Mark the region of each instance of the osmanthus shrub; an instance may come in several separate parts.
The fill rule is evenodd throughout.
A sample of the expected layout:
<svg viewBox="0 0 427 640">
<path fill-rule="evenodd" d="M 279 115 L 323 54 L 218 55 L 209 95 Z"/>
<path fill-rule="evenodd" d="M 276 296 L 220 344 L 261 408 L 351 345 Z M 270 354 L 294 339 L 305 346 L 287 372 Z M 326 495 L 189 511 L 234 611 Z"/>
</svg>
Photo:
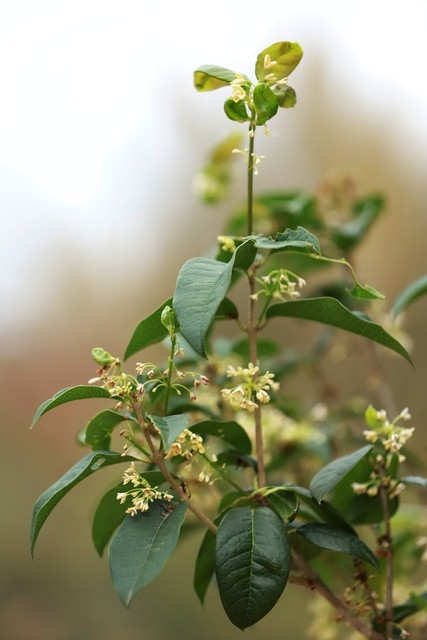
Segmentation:
<svg viewBox="0 0 427 640">
<path fill-rule="evenodd" d="M 226 90 L 224 112 L 230 120 L 245 125 L 247 136 L 234 133 L 216 147 L 195 181 L 201 197 L 210 204 L 226 196 L 233 158 L 244 157 L 247 171 L 247 189 L 243 204 L 232 213 L 211 257 L 193 257 L 182 266 L 169 298 L 138 323 L 121 359 L 98 347 L 91 352 L 98 370 L 88 384 L 60 390 L 37 409 L 33 425 L 47 412 L 69 401 L 104 398 L 106 408 L 90 419 L 77 437 L 90 451 L 36 500 L 32 517 L 31 553 L 41 529 L 54 507 L 75 485 L 108 466 L 117 466 L 117 483 L 104 493 L 93 515 L 92 538 L 99 555 L 107 551 L 113 586 L 125 606 L 158 575 L 176 548 L 183 528 L 200 526 L 204 531 L 200 548 L 194 559 L 194 588 L 202 604 L 210 585 L 215 581 L 226 616 L 241 630 L 260 621 L 275 605 L 289 583 L 306 587 L 329 604 L 334 615 L 363 637 L 375 640 L 407 637 L 409 624 L 427 605 L 426 591 L 411 579 L 426 551 L 427 513 L 420 502 L 401 502 L 401 491 L 408 486 L 427 487 L 425 478 L 405 472 L 405 445 L 413 433 L 408 408 L 396 415 L 370 391 L 364 401 L 336 397 L 327 378 L 331 355 L 339 342 L 349 349 L 366 345 L 366 362 L 361 356 L 357 366 L 366 366 L 366 378 L 377 375 L 385 350 L 411 362 L 405 335 L 398 322 L 409 305 L 427 291 L 425 275 L 406 288 L 385 314 L 384 296 L 372 286 L 360 283 L 351 264 L 352 256 L 385 207 L 382 195 L 359 196 L 351 180 L 325 182 L 314 195 L 299 191 L 258 193 L 253 186 L 262 158 L 254 153 L 257 132 L 267 133 L 271 118 L 296 105 L 296 94 L 287 81 L 304 55 L 299 44 L 285 41 L 268 46 L 255 60 L 255 78 L 217 66 L 201 66 L 193 74 L 197 91 Z M 304 348 L 294 346 L 292 318 L 308 331 L 317 323 L 317 332 L 308 334 Z M 162 362 L 148 362 L 140 354 L 156 343 L 166 349 Z M 311 384 L 299 385 L 299 394 L 287 392 L 293 376 L 307 376 Z M 314 621 L 326 614 L 316 605 Z M 376 390 L 387 388 L 384 375 Z"/>
</svg>

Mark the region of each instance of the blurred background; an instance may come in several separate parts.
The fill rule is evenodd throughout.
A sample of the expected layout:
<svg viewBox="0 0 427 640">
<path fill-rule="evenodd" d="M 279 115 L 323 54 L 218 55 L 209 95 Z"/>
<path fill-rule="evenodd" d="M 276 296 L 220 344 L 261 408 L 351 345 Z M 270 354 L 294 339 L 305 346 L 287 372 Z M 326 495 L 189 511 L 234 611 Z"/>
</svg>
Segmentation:
<svg viewBox="0 0 427 640">
<path fill-rule="evenodd" d="M 291 82 L 299 98 L 295 110 L 281 112 L 271 123 L 271 138 L 259 137 L 258 153 L 265 153 L 255 188 L 314 190 L 326 176 L 345 174 L 355 179 L 361 194 L 379 191 L 387 196 L 387 209 L 357 258 L 359 280 L 375 285 L 391 300 L 408 282 L 427 272 L 426 237 L 427 90 L 425 80 L 425 37 L 427 2 L 308 0 L 237 4 L 218 0 L 212 3 L 117 1 L 15 0 L 0 7 L 0 72 L 2 92 L 0 107 L 0 330 L 2 383 L 0 387 L 3 439 L 1 459 L 0 592 L 0 638 L 7 640 L 167 640 L 194 637 L 231 639 L 240 637 L 221 611 L 213 588 L 203 611 L 192 590 L 192 569 L 199 540 L 189 537 L 164 573 L 125 610 L 111 586 L 106 560 L 97 558 L 90 539 L 91 512 L 103 490 L 116 480 L 108 470 L 80 485 L 57 507 L 40 535 L 34 561 L 29 557 L 28 538 L 33 500 L 86 453 L 74 441 L 79 428 L 98 410 L 96 401 L 64 406 L 49 414 L 30 433 L 29 425 L 37 407 L 60 388 L 86 382 L 95 373 L 89 351 L 99 345 L 120 356 L 136 324 L 173 293 L 176 274 L 185 259 L 208 252 L 227 218 L 227 204 L 212 208 L 201 203 L 194 192 L 194 177 L 216 143 L 235 128 L 221 110 L 226 93 L 197 94 L 192 85 L 194 69 L 202 64 L 218 64 L 252 76 L 256 55 L 277 40 L 298 41 L 306 53 Z M 416 426 L 422 431 L 427 357 L 426 305 L 423 299 L 410 309 L 407 327 L 415 341 L 414 372 L 403 362 L 390 366 L 397 407 L 409 406 Z M 280 637 L 285 619 L 293 640 L 304 638 L 303 593 L 291 587 L 289 597 L 247 635 L 266 640 Z M 418 447 L 425 453 L 426 441 L 421 432 Z"/>
</svg>

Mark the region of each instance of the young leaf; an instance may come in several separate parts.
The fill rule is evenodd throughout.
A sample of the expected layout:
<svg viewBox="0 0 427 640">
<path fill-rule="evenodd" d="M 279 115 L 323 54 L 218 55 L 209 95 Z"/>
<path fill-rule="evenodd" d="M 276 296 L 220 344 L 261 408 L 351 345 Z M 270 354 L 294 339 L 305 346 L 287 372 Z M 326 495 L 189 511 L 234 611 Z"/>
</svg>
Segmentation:
<svg viewBox="0 0 427 640">
<path fill-rule="evenodd" d="M 398 315 L 418 298 L 427 293 L 427 273 L 413 282 L 402 291 L 395 300 L 391 310 L 394 317 Z"/>
<path fill-rule="evenodd" d="M 220 66 L 210 65 L 201 65 L 194 73 L 194 86 L 199 91 L 210 91 L 229 85 L 232 81 L 236 79 L 236 73 Z"/>
<path fill-rule="evenodd" d="M 303 51 L 298 43 L 285 41 L 281 41 L 273 44 L 266 48 L 258 55 L 255 70 L 256 76 L 259 81 L 263 81 L 268 74 L 273 73 L 277 80 L 281 80 L 288 77 L 298 65 L 303 55 Z M 277 63 L 270 67 L 265 67 L 265 59 L 267 54 L 274 63 Z"/>
<path fill-rule="evenodd" d="M 219 438 L 227 442 L 237 449 L 240 453 L 249 455 L 251 453 L 252 447 L 251 441 L 245 430 L 236 421 L 223 421 L 205 420 L 191 425 L 191 431 L 198 435 L 211 435 Z"/>
<path fill-rule="evenodd" d="M 366 456 L 373 447 L 373 445 L 367 445 L 352 453 L 338 458 L 332 461 L 318 471 L 313 478 L 310 484 L 310 491 L 314 498 L 320 503 L 326 494 L 330 492 L 342 478 L 346 476 L 356 465 L 360 460 Z"/>
<path fill-rule="evenodd" d="M 168 450 L 172 444 L 183 431 L 188 428 L 189 422 L 188 416 L 184 414 L 173 415 L 164 417 L 160 417 L 147 414 L 147 417 L 160 432 L 165 449 Z"/>
<path fill-rule="evenodd" d="M 296 93 L 294 89 L 287 85 L 283 87 L 275 87 L 273 91 L 276 96 L 279 107 L 284 108 L 292 108 L 296 105 L 297 99 Z"/>
<path fill-rule="evenodd" d="M 193 258 L 186 262 L 181 269 L 178 276 L 173 301 L 173 307 L 180 327 L 180 331 L 189 344 L 199 355 L 206 357 L 205 337 L 217 310 L 229 288 L 233 269 L 238 268 L 247 268 L 253 261 L 257 253 L 252 240 L 247 240 L 236 249 L 228 263 L 221 262 L 206 258 Z"/>
<path fill-rule="evenodd" d="M 322 523 L 310 523 L 299 526 L 296 530 L 297 533 L 313 544 L 323 549 L 331 550 L 340 552 L 368 563 L 377 568 L 378 566 L 378 561 L 375 555 L 359 537 L 346 529 L 342 529 Z"/>
<path fill-rule="evenodd" d="M 255 88 L 253 94 L 253 100 L 257 116 L 256 119 L 256 123 L 259 127 L 263 125 L 277 113 L 278 107 L 278 101 L 274 92 L 270 89 L 268 85 L 264 83 L 260 83 Z"/>
<path fill-rule="evenodd" d="M 141 321 L 137 326 L 125 351 L 124 360 L 126 360 L 137 352 L 142 350 L 149 346 L 160 342 L 166 338 L 168 334 L 168 329 L 161 323 L 161 316 L 164 308 L 172 306 L 172 298 L 170 298 L 157 309 L 149 316 Z"/>
<path fill-rule="evenodd" d="M 374 341 L 394 351 L 402 356 L 412 365 L 412 360 L 405 348 L 379 325 L 362 317 L 356 313 L 351 311 L 334 298 L 327 297 L 294 300 L 274 305 L 267 309 L 266 318 L 281 317 L 291 317 L 309 320 L 336 327 Z"/>
<path fill-rule="evenodd" d="M 317 237 L 299 225 L 296 230 L 287 229 L 283 232 L 277 233 L 274 239 L 261 236 L 255 238 L 255 246 L 258 248 L 273 250 L 275 251 L 287 249 L 295 249 L 304 250 L 318 254 L 320 253 L 320 246 Z"/>
<path fill-rule="evenodd" d="M 258 509 L 236 508 L 229 511 L 219 524 L 216 546 L 216 574 L 220 596 L 225 611 L 231 622 L 242 630 L 262 619 L 274 606 L 286 586 L 290 568 L 290 547 L 287 534 L 283 522 L 275 512 L 268 508 L 264 507 Z"/>
<path fill-rule="evenodd" d="M 102 556 L 106 546 L 114 533 L 125 517 L 126 506 L 122 504 L 117 499 L 117 494 L 126 491 L 129 487 L 124 486 L 121 481 L 105 493 L 100 500 L 94 513 L 92 524 L 92 539 L 97 553 Z M 165 482 L 162 474 L 158 471 L 147 471 L 139 474 L 149 482 L 150 486 L 158 486 Z"/>
<path fill-rule="evenodd" d="M 77 400 L 95 398 L 112 398 L 111 394 L 104 388 L 90 385 L 80 385 L 78 386 L 65 388 L 61 390 L 49 399 L 44 402 L 37 410 L 30 426 L 31 429 L 34 426 L 41 416 L 52 409 L 65 403 Z"/>
<path fill-rule="evenodd" d="M 127 462 L 133 458 L 127 457 L 123 457 L 121 454 L 108 451 L 98 452 L 90 453 L 77 463 L 37 499 L 33 509 L 30 537 L 30 547 L 32 556 L 38 535 L 45 521 L 59 501 L 76 485 L 102 467 L 106 467 L 115 464 Z"/>
<path fill-rule="evenodd" d="M 111 575 L 114 587 L 122 602 L 128 607 L 138 591 L 158 576 L 172 553 L 178 541 L 181 526 L 185 518 L 187 508 L 187 504 L 183 502 L 175 502 L 171 503 L 161 500 L 157 500 L 150 504 L 148 511 L 133 516 L 127 515 L 113 537 L 109 549 L 109 562 Z"/>
<path fill-rule="evenodd" d="M 83 444 L 91 446 L 92 450 L 106 450 L 110 448 L 111 438 L 111 434 L 115 427 L 122 422 L 128 420 L 136 420 L 129 414 L 123 414 L 113 410 L 104 410 L 92 418 L 83 429 L 79 436 L 79 441 Z"/>
<path fill-rule="evenodd" d="M 242 100 L 237 101 L 237 102 L 230 98 L 228 98 L 224 103 L 224 111 L 227 116 L 230 120 L 239 122 L 240 123 L 245 122 L 250 120 L 250 116 L 248 114 L 245 102 Z"/>
</svg>

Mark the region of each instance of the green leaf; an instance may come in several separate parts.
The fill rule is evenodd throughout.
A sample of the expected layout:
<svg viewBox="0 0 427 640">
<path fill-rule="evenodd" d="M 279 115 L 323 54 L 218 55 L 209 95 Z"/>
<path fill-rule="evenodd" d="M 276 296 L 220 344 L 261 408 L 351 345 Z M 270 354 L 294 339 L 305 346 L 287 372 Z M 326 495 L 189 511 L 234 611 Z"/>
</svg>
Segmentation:
<svg viewBox="0 0 427 640">
<path fill-rule="evenodd" d="M 189 427 L 189 420 L 188 416 L 184 414 L 172 415 L 164 417 L 160 417 L 147 414 L 147 417 L 160 432 L 165 449 L 168 450 L 182 432 Z"/>
<path fill-rule="evenodd" d="M 309 523 L 299 526 L 296 530 L 297 533 L 313 544 L 323 549 L 331 550 L 340 552 L 368 563 L 377 568 L 378 566 L 378 561 L 375 555 L 359 537 L 346 529 L 342 529 L 329 525 L 321 523 Z"/>
<path fill-rule="evenodd" d="M 271 306 L 266 313 L 266 318 L 281 317 L 291 317 L 309 320 L 336 327 L 374 341 L 394 351 L 402 356 L 412 365 L 412 360 L 405 348 L 379 325 L 371 321 L 361 317 L 356 313 L 352 312 L 334 298 L 328 297 L 320 297 L 289 301 Z"/>
<path fill-rule="evenodd" d="M 241 425 L 234 421 L 225 421 L 205 420 L 191 425 L 191 431 L 198 435 L 209 435 L 217 437 L 229 443 L 242 454 L 248 455 L 251 453 L 252 447 L 251 441 L 245 430 Z"/>
<path fill-rule="evenodd" d="M 364 457 L 372 450 L 373 445 L 367 445 L 350 454 L 338 458 L 332 461 L 318 471 L 313 478 L 310 484 L 310 491 L 314 498 L 320 503 L 326 494 L 330 492 L 342 478 L 346 476 L 357 464 Z"/>
<path fill-rule="evenodd" d="M 256 76 L 259 81 L 263 81 L 268 74 L 274 73 L 277 81 L 288 77 L 298 65 L 303 55 L 303 51 L 298 43 L 285 41 L 281 41 L 273 44 L 266 48 L 258 55 L 255 70 Z M 271 60 L 277 63 L 270 68 L 265 68 L 264 63 L 266 54 L 270 56 Z"/>
<path fill-rule="evenodd" d="M 320 253 L 320 246 L 317 237 L 299 225 L 296 230 L 287 229 L 283 232 L 277 233 L 274 239 L 261 236 L 255 237 L 255 246 L 258 248 L 267 249 L 276 251 L 286 249 L 301 249 L 309 252 Z"/>
<path fill-rule="evenodd" d="M 427 293 L 427 273 L 413 282 L 402 291 L 395 300 L 391 310 L 394 317 L 398 315 L 417 299 Z"/>
<path fill-rule="evenodd" d="M 362 241 L 370 227 L 380 214 L 384 207 L 384 199 L 380 196 L 371 196 L 355 203 L 352 213 L 354 217 L 349 221 L 336 227 L 331 234 L 333 240 L 338 248 L 344 251 L 348 252 L 353 249 Z"/>
<path fill-rule="evenodd" d="M 248 114 L 245 102 L 241 100 L 237 101 L 237 102 L 230 98 L 228 98 L 224 103 L 224 111 L 227 116 L 230 120 L 239 122 L 240 123 L 245 122 L 250 120 L 250 116 Z"/>
<path fill-rule="evenodd" d="M 283 87 L 275 87 L 273 91 L 276 96 L 279 108 L 293 108 L 297 102 L 297 98 L 295 90 L 289 86 L 285 86 Z"/>
<path fill-rule="evenodd" d="M 111 575 L 114 587 L 122 602 L 128 607 L 138 591 L 154 579 L 160 572 L 174 550 L 178 541 L 181 526 L 184 520 L 187 508 L 187 504 L 183 502 L 170 503 L 162 500 L 157 500 L 150 504 L 148 511 L 133 516 L 127 515 L 112 539 L 109 549 L 109 562 Z"/>
<path fill-rule="evenodd" d="M 196 558 L 193 584 L 195 592 L 201 604 L 203 605 L 208 588 L 211 583 L 215 570 L 215 560 L 216 538 L 212 531 L 207 530 L 204 536 Z"/>
<path fill-rule="evenodd" d="M 238 268 L 247 268 L 254 260 L 256 251 L 252 240 L 247 240 L 236 249 L 228 263 L 206 258 L 193 258 L 186 262 L 181 269 L 178 276 L 173 302 L 173 307 L 180 327 L 180 331 L 189 344 L 199 355 L 206 357 L 205 342 L 205 337 L 218 308 L 229 288 L 233 269 Z"/>
<path fill-rule="evenodd" d="M 90 453 L 73 466 L 70 470 L 59 479 L 37 499 L 33 509 L 30 538 L 30 547 L 32 555 L 37 538 L 42 527 L 47 518 L 58 503 L 70 490 L 80 482 L 101 468 L 120 463 L 125 463 L 133 459 L 129 457 L 123 457 L 121 454 L 108 451 Z"/>
<path fill-rule="evenodd" d="M 374 287 L 366 284 L 363 287 L 360 283 L 356 282 L 353 288 L 347 292 L 355 298 L 367 300 L 385 299 L 385 296 Z"/>
<path fill-rule="evenodd" d="M 160 342 L 166 338 L 168 334 L 168 329 L 161 323 L 161 316 L 165 307 L 172 306 L 172 298 L 169 298 L 157 309 L 149 316 L 141 321 L 137 326 L 125 351 L 124 360 L 126 360 L 137 352 L 142 350 L 149 346 Z"/>
<path fill-rule="evenodd" d="M 194 71 L 194 86 L 199 91 L 210 91 L 229 85 L 232 81 L 236 79 L 236 73 L 220 66 L 210 65 L 203 65 Z"/>
<path fill-rule="evenodd" d="M 79 386 L 64 388 L 40 405 L 36 412 L 31 424 L 30 429 L 34 426 L 40 417 L 52 409 L 65 403 L 77 400 L 95 398 L 112 398 L 111 394 L 104 388 L 90 385 L 79 385 Z"/>
<path fill-rule="evenodd" d="M 258 509 L 236 508 L 229 511 L 224 517 L 218 527 L 216 547 L 216 576 L 221 600 L 225 611 L 231 622 L 242 630 L 262 619 L 274 606 L 285 588 L 290 570 L 290 547 L 287 534 L 283 522 L 275 512 L 268 508 L 264 507 Z"/>
<path fill-rule="evenodd" d="M 403 603 L 399 605 L 393 606 L 393 621 L 398 623 L 410 616 L 415 614 L 427 608 L 427 592 L 424 592 L 420 594 L 411 594 L 410 598 Z"/>
<path fill-rule="evenodd" d="M 92 539 L 97 553 L 102 556 L 106 547 L 114 532 L 125 518 L 127 506 L 122 504 L 117 499 L 117 493 L 125 492 L 130 487 L 123 485 L 121 481 L 105 493 L 100 500 L 94 513 L 92 524 Z M 147 471 L 139 474 L 143 477 L 150 483 L 150 486 L 158 486 L 166 481 L 159 471 Z"/>
<path fill-rule="evenodd" d="M 79 436 L 79 441 L 83 444 L 91 446 L 92 450 L 106 450 L 110 448 L 111 440 L 111 435 L 115 427 L 122 422 L 128 420 L 136 421 L 130 414 L 123 414 L 113 410 L 104 410 L 92 418 L 87 424 L 81 432 Z"/>
<path fill-rule="evenodd" d="M 420 486 L 426 488 L 427 488 L 427 479 L 423 477 L 419 476 L 406 476 L 401 478 L 400 479 L 402 483 L 409 485 L 413 485 Z"/>
<path fill-rule="evenodd" d="M 268 499 L 268 503 L 271 509 L 276 512 L 279 517 L 285 522 L 289 522 L 293 521 L 297 514 L 299 509 L 299 503 L 295 493 L 283 487 L 278 486 L 276 487 L 267 487 L 259 492 L 260 494 Z"/>
<path fill-rule="evenodd" d="M 266 83 L 261 83 L 255 86 L 253 94 L 253 100 L 256 113 L 256 123 L 259 127 L 263 125 L 277 113 L 278 107 L 278 101 L 276 96 Z"/>
</svg>

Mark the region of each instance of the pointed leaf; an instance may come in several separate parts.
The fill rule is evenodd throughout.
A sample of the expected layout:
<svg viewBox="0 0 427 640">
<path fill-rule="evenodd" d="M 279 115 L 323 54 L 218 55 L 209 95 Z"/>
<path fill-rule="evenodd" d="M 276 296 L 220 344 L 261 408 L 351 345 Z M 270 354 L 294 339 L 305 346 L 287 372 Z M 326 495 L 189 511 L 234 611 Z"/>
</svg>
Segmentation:
<svg viewBox="0 0 427 640">
<path fill-rule="evenodd" d="M 412 365 L 412 360 L 405 348 L 379 325 L 371 321 L 361 317 L 356 313 L 349 310 L 336 299 L 329 297 L 319 297 L 294 300 L 271 306 L 267 311 L 266 318 L 281 317 L 291 317 L 309 320 L 336 327 L 374 341 L 394 351 L 402 356 Z"/>
<path fill-rule="evenodd" d="M 58 503 L 73 487 L 102 467 L 103 468 L 114 464 L 125 463 L 133 459 L 129 457 L 123 457 L 121 454 L 108 451 L 98 452 L 100 451 L 89 454 L 77 463 L 38 498 L 34 506 L 31 525 L 30 542 L 31 553 L 33 554 L 34 549 L 37 538 L 42 527 L 47 518 Z"/>
<path fill-rule="evenodd" d="M 395 318 L 398 315 L 417 299 L 427 293 L 427 273 L 413 282 L 402 291 L 396 299 L 392 307 L 392 313 Z"/>
<path fill-rule="evenodd" d="M 236 79 L 236 73 L 220 66 L 210 65 L 201 65 L 194 73 L 194 86 L 199 91 L 210 91 L 229 85 L 232 81 Z"/>
<path fill-rule="evenodd" d="M 122 602 L 128 606 L 138 591 L 156 578 L 173 552 L 178 541 L 181 526 L 185 518 L 187 504 L 183 502 L 170 503 L 162 500 L 157 500 L 150 504 L 148 511 L 133 516 L 127 515 L 112 539 L 109 549 L 109 562 L 111 575 L 114 587 Z"/>
<path fill-rule="evenodd" d="M 105 388 L 88 385 L 80 385 L 78 386 L 65 388 L 61 390 L 49 399 L 44 402 L 37 410 L 30 426 L 31 429 L 34 426 L 41 416 L 52 409 L 65 403 L 77 400 L 95 398 L 111 398 L 111 395 Z"/>
<path fill-rule="evenodd" d="M 115 427 L 122 422 L 128 420 L 136 420 L 129 414 L 125 414 L 112 410 L 106 410 L 99 413 L 90 420 L 81 432 L 79 436 L 79 442 L 91 446 L 92 450 L 106 450 L 110 448 L 111 439 L 111 435 Z"/>
<path fill-rule="evenodd" d="M 239 246 L 233 254 L 229 262 L 225 263 L 207 258 L 193 258 L 186 262 L 181 269 L 177 280 L 173 303 L 173 307 L 180 327 L 180 331 L 189 344 L 199 355 L 206 357 L 205 344 L 205 337 L 219 306 L 226 294 L 230 286 L 233 269 L 238 268 L 245 268 L 251 264 L 255 257 L 256 251 L 252 240 L 248 240 Z"/>
<path fill-rule="evenodd" d="M 283 232 L 277 233 L 274 239 L 260 236 L 255 238 L 255 247 L 266 249 L 277 251 L 287 249 L 300 249 L 318 254 L 320 253 L 320 246 L 317 237 L 299 225 L 296 230 L 287 229 Z"/>
<path fill-rule="evenodd" d="M 284 524 L 277 514 L 267 507 L 257 509 L 239 508 L 230 510 L 223 518 L 218 528 L 216 548 L 216 574 L 220 596 L 225 611 L 231 622 L 240 629 L 244 629 L 262 619 L 275 605 L 286 585 L 290 567 L 290 546 Z"/>
<path fill-rule="evenodd" d="M 219 438 L 233 445 L 240 453 L 250 455 L 252 448 L 252 444 L 250 439 L 245 430 L 241 425 L 234 421 L 225 421 L 205 420 L 191 425 L 191 431 L 198 435 L 211 435 Z"/>
<path fill-rule="evenodd" d="M 368 563 L 377 568 L 378 566 L 378 561 L 375 555 L 359 537 L 355 533 L 329 525 L 320 523 L 310 523 L 299 526 L 296 530 L 297 533 L 313 544 L 323 549 L 331 550 L 340 552 Z"/>
<path fill-rule="evenodd" d="M 127 506 L 122 504 L 117 499 L 117 494 L 124 492 L 130 488 L 124 485 L 120 482 L 113 487 L 104 494 L 98 504 L 94 513 L 92 524 L 92 539 L 97 553 L 102 556 L 106 546 L 111 538 L 114 532 L 125 518 Z M 152 487 L 161 485 L 165 481 L 162 475 L 159 471 L 146 471 L 139 474 L 146 479 Z"/>
<path fill-rule="evenodd" d="M 358 463 L 364 457 L 372 450 L 373 445 L 367 445 L 350 454 L 338 458 L 332 461 L 318 471 L 313 478 L 310 484 L 310 491 L 315 499 L 320 503 L 326 494 L 330 492 L 342 478 L 346 476 Z"/>
<path fill-rule="evenodd" d="M 256 76 L 259 81 L 263 81 L 268 74 L 273 73 L 278 81 L 288 77 L 297 66 L 303 55 L 303 51 L 298 43 L 285 41 L 281 41 L 273 44 L 266 48 L 258 55 L 255 70 Z M 271 60 L 277 63 L 270 68 L 266 68 L 264 64 L 266 55 L 270 56 Z"/>
<path fill-rule="evenodd" d="M 173 415 L 165 417 L 160 417 L 147 414 L 147 417 L 154 425 L 160 431 L 165 449 L 168 450 L 182 432 L 189 427 L 189 419 L 187 415 L 183 414 Z"/>
<path fill-rule="evenodd" d="M 149 346 L 159 343 L 166 338 L 168 334 L 168 329 L 161 323 L 161 318 L 164 308 L 172 305 L 172 299 L 169 298 L 157 309 L 149 316 L 142 320 L 137 326 L 125 351 L 124 360 L 126 360 L 137 352 L 142 350 Z"/>
</svg>

